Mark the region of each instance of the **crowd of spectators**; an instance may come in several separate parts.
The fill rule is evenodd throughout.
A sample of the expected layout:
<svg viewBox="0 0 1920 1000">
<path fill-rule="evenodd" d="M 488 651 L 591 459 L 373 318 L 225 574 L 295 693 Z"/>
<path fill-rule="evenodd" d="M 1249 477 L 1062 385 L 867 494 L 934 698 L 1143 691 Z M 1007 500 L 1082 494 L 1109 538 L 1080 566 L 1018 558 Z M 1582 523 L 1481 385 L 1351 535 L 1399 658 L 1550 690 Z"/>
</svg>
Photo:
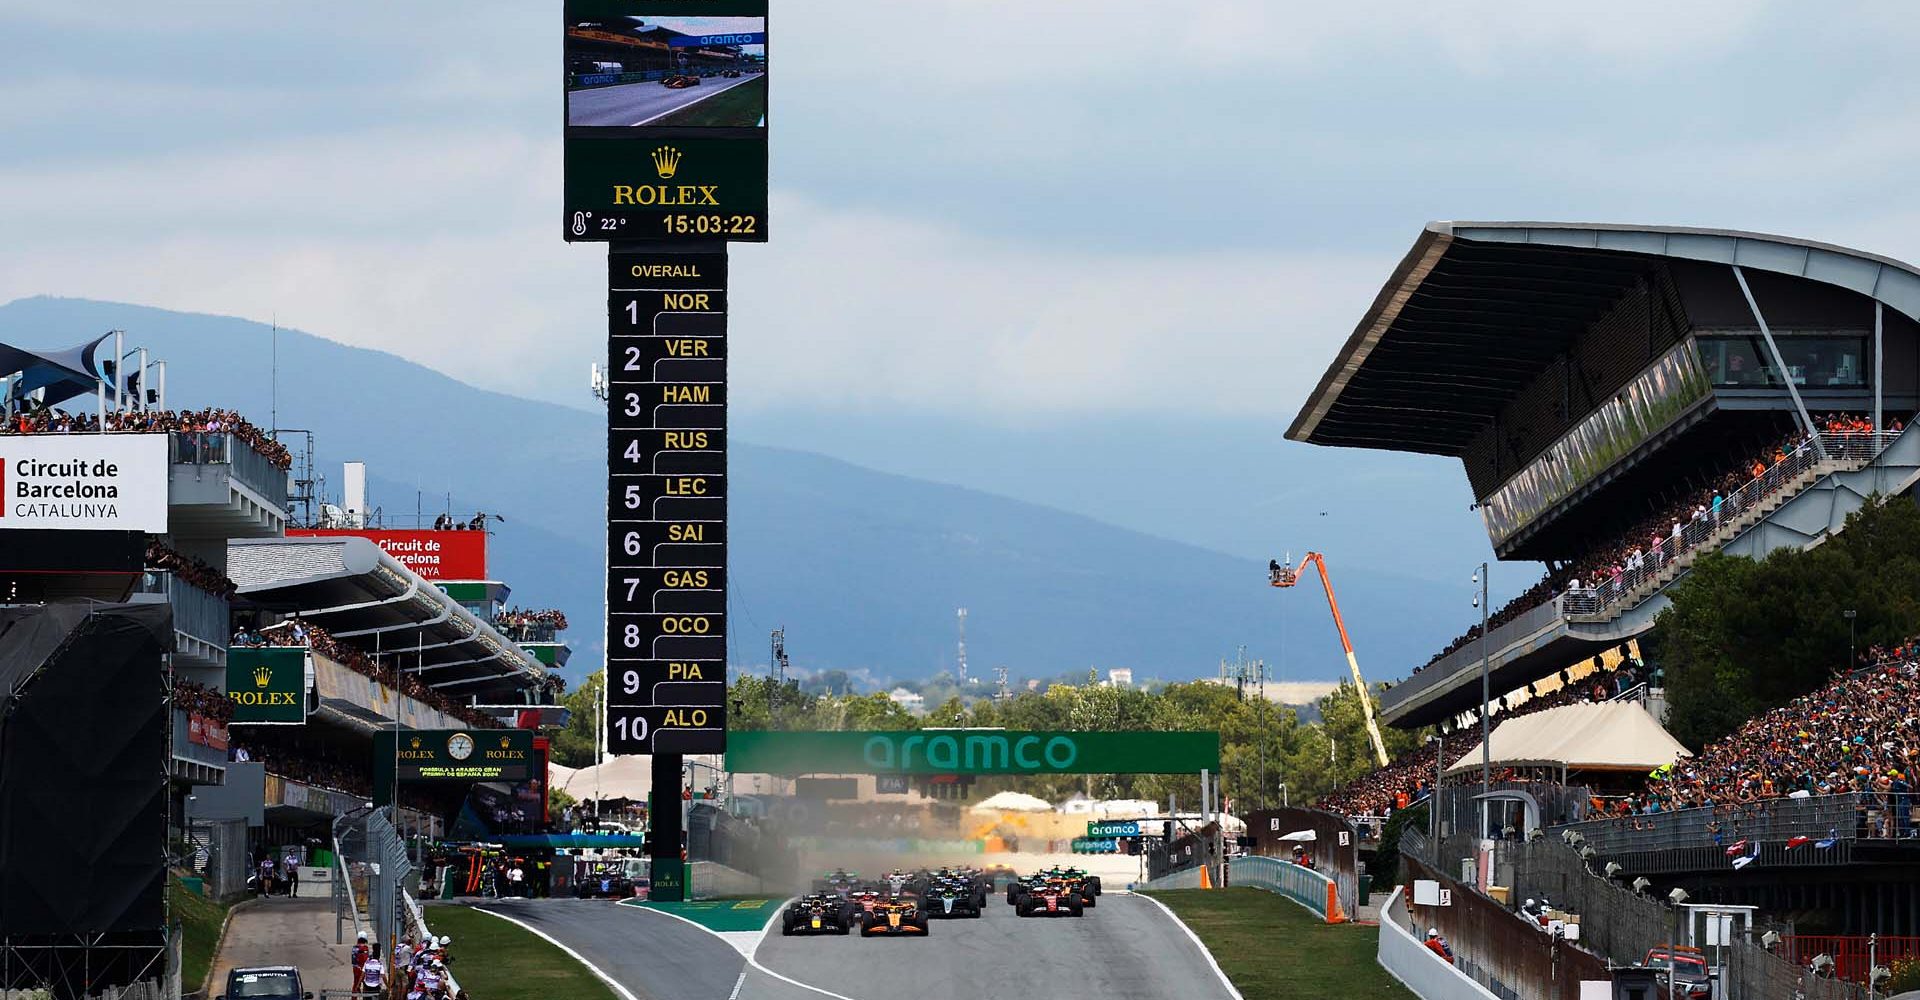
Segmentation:
<svg viewBox="0 0 1920 1000">
<path fill-rule="evenodd" d="M 1319 798 L 1318 808 L 1350 816 L 1367 815 L 1385 816 L 1427 797 L 1432 790 L 1439 747 L 1432 741 L 1390 762 L 1386 767 L 1374 770 Z M 1565 670 L 1561 674 L 1562 685 L 1548 694 L 1529 697 L 1509 709 L 1507 697 L 1498 698 L 1492 724 L 1571 704 L 1608 701 L 1640 684 L 1641 668 L 1625 663 L 1614 671 L 1597 671 L 1575 682 Z M 1446 740 L 1446 767 L 1452 767 L 1479 743 L 1477 727 L 1471 734 L 1461 734 Z M 1534 684 L 1525 689 L 1531 694 Z"/>
<path fill-rule="evenodd" d="M 281 471 L 289 469 L 292 463 L 291 453 L 269 434 L 249 422 L 232 410 L 209 408 L 195 411 L 150 410 L 144 409 L 112 412 L 105 415 L 104 430 L 112 432 L 152 433 L 178 433 L 190 436 L 195 446 L 220 447 L 223 435 L 230 435 L 246 443 Z M 15 434 L 88 433 L 102 430 L 102 419 L 96 414 L 84 412 L 70 414 L 57 408 L 37 407 L 22 410 L 0 425 L 4 432 Z"/>
<path fill-rule="evenodd" d="M 1488 629 L 1496 629 L 1563 594 L 1576 593 L 1595 610 L 1636 587 L 1668 561 L 1708 539 L 1721 524 L 1791 481 L 1792 460 L 1812 439 L 1798 430 L 1752 452 L 1727 456 L 1722 467 L 1697 478 L 1696 485 L 1679 490 L 1626 531 L 1593 548 L 1588 556 L 1547 572 L 1538 582 L 1488 616 Z M 1850 459 L 1870 457 L 1875 443 L 1870 419 L 1837 412 L 1815 418 L 1825 448 Z M 1482 630 L 1477 623 L 1412 672 L 1417 673 L 1478 639 Z M 1889 422 L 1886 430 L 1897 433 L 1903 426 L 1898 419 Z M 1759 487 L 1741 490 L 1757 480 Z"/>
<path fill-rule="evenodd" d="M 241 737 L 242 729 L 231 730 L 229 756 L 234 762 L 261 762 L 267 772 L 305 784 L 364 797 L 372 794 L 371 774 L 365 759 L 349 760 L 335 748 L 293 736 L 263 733 L 258 726 L 245 729 L 245 738 Z"/>
<path fill-rule="evenodd" d="M 1639 816 L 1702 806 L 1751 807 L 1776 798 L 1858 794 L 1868 837 L 1912 837 L 1918 828 L 1910 810 L 1915 768 L 1920 766 L 1920 647 L 1911 642 L 1891 650 L 1873 649 L 1870 665 L 1835 678 L 1823 687 L 1748 721 L 1733 733 L 1649 777 L 1645 789 L 1611 804 L 1615 814 Z"/>
<path fill-rule="evenodd" d="M 225 694 L 177 676 L 172 683 L 171 700 L 172 707 L 190 712 L 214 721 L 224 723 L 230 719 L 233 711 L 231 701 Z"/>
<path fill-rule="evenodd" d="M 210 594 L 231 598 L 238 587 L 219 570 L 203 560 L 180 553 L 156 539 L 149 539 L 145 555 L 145 566 L 150 570 L 167 572 Z"/>
<path fill-rule="evenodd" d="M 361 650 L 336 639 L 318 625 L 296 617 L 274 625 L 256 629 L 243 623 L 236 629 L 230 644 L 236 647 L 305 646 L 326 657 L 403 694 L 476 728 L 497 728 L 500 724 L 496 718 L 456 701 L 428 686 L 417 674 L 379 663 Z"/>
<path fill-rule="evenodd" d="M 525 610 L 516 607 L 495 613 L 492 623 L 495 627 L 517 641 L 542 641 L 526 637 L 536 634 L 550 635 L 568 629 L 568 621 L 565 613 L 557 609 Z"/>
</svg>

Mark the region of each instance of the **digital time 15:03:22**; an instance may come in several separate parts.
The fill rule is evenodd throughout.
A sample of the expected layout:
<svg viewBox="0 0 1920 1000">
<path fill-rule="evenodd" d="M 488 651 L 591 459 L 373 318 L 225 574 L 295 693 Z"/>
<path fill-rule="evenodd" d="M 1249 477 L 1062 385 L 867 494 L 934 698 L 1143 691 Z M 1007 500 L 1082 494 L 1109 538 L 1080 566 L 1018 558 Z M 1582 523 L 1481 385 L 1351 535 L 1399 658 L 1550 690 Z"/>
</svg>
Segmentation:
<svg viewBox="0 0 1920 1000">
<path fill-rule="evenodd" d="M 692 234 L 737 235 L 750 235 L 757 231 L 758 217 L 753 215 L 705 215 L 674 214 L 661 217 L 666 232 L 677 235 Z"/>
</svg>

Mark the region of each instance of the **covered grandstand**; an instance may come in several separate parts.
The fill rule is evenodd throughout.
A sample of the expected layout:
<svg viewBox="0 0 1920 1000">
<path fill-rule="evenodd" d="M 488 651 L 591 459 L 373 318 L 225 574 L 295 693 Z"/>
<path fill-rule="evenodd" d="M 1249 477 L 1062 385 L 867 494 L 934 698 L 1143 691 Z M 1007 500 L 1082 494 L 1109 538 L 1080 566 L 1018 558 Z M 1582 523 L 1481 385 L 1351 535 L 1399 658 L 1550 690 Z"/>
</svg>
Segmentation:
<svg viewBox="0 0 1920 1000">
<path fill-rule="evenodd" d="M 1869 494 L 1910 491 L 1920 473 L 1920 441 L 1900 435 L 1920 400 L 1920 270 L 1889 258 L 1805 240 L 1725 230 L 1529 222 L 1429 224 L 1392 274 L 1295 419 L 1287 436 L 1308 443 L 1459 457 L 1498 557 L 1547 562 L 1548 578 L 1494 617 L 1486 648 L 1498 696 L 1643 634 L 1665 602 L 1664 592 L 1701 553 L 1724 548 L 1758 556 L 1779 546 L 1817 543 Z M 1418 727 L 1479 711 L 1481 647 L 1477 625 L 1385 693 L 1382 708 L 1389 723 Z"/>
</svg>

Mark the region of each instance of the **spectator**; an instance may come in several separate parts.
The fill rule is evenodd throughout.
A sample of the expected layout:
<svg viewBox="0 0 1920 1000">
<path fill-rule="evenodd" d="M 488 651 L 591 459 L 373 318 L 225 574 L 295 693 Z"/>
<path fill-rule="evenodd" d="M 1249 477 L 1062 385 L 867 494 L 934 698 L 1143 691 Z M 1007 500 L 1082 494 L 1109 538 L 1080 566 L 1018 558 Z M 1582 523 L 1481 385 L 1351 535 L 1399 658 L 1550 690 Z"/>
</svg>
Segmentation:
<svg viewBox="0 0 1920 1000">
<path fill-rule="evenodd" d="M 22 434 L 111 432 L 120 433 L 171 433 L 179 435 L 180 445 L 178 460 L 191 464 L 227 461 L 226 437 L 239 438 L 283 473 L 292 467 L 292 454 L 268 433 L 251 424 L 234 411 L 216 408 L 191 411 L 132 410 L 107 413 L 104 423 L 98 415 L 85 413 L 70 414 L 60 409 L 39 407 L 22 410 L 0 427 L 0 433 Z"/>
</svg>

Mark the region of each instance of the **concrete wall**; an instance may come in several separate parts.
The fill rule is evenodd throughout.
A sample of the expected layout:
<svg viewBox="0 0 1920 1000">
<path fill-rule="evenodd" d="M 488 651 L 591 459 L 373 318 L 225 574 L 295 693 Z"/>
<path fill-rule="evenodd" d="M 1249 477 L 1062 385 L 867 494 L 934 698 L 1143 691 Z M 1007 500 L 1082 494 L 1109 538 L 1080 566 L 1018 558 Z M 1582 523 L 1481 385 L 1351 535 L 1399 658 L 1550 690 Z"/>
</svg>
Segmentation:
<svg viewBox="0 0 1920 1000">
<path fill-rule="evenodd" d="M 1396 886 L 1381 913 L 1377 959 L 1380 965 L 1423 1000 L 1499 1000 L 1496 996 L 1424 946 L 1421 936 L 1414 935 L 1403 897 L 1405 888 Z"/>
</svg>

